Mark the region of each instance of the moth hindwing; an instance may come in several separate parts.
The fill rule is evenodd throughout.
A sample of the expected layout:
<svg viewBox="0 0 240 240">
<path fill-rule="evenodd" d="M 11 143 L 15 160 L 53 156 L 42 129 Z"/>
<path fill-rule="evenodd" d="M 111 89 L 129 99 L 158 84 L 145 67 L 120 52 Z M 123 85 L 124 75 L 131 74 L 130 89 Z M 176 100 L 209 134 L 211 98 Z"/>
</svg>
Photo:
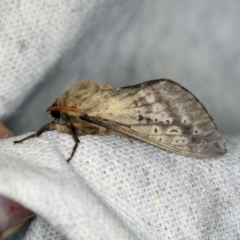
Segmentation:
<svg viewBox="0 0 240 240">
<path fill-rule="evenodd" d="M 131 86 L 119 88 L 113 88 L 109 85 L 99 85 L 91 81 L 80 81 L 55 100 L 47 110 L 54 120 L 61 118 L 63 123 L 61 124 L 55 121 L 45 125 L 36 133 L 14 143 L 22 142 L 27 139 L 41 135 L 42 132 L 56 129 L 62 133 L 67 133 L 72 135 L 75 141 L 75 145 L 68 161 L 71 159 L 79 143 L 78 136 L 89 134 L 118 134 L 133 137 L 163 149 L 187 156 L 191 156 L 197 158 L 207 158 L 220 156 L 226 153 L 226 145 L 211 116 L 207 111 L 204 105 L 190 92 L 179 84 L 169 79 L 161 79 L 157 80 L 152 80 Z"/>
</svg>

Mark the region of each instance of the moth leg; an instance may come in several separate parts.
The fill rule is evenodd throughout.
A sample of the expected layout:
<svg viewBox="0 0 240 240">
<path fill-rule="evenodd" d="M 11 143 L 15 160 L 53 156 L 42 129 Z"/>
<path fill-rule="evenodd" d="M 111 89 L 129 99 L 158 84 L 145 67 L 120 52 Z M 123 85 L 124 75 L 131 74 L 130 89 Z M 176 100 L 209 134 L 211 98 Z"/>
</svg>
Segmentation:
<svg viewBox="0 0 240 240">
<path fill-rule="evenodd" d="M 70 130 L 70 134 L 71 134 L 75 142 L 75 144 L 72 151 L 70 158 L 66 161 L 69 162 L 70 162 L 70 161 L 74 154 L 77 148 L 80 141 L 79 140 L 77 136 L 77 134 L 76 129 L 72 126 L 68 129 Z"/>
<path fill-rule="evenodd" d="M 129 137 L 129 136 L 115 131 L 108 129 L 107 130 L 105 127 L 103 131 L 99 131 L 99 134 L 113 134 L 118 135 L 125 138 L 131 143 L 132 143 L 132 141 Z"/>
<path fill-rule="evenodd" d="M 118 133 L 114 133 L 119 135 L 121 135 L 119 136 L 126 138 L 131 144 L 132 142 L 132 141 L 129 137 L 129 136 L 124 134 Z"/>
<path fill-rule="evenodd" d="M 49 123 L 47 124 L 42 127 L 35 133 L 31 135 L 30 135 L 27 137 L 17 141 L 12 142 L 14 143 L 14 144 L 23 142 L 24 141 L 31 138 L 38 137 L 44 132 L 46 131 L 50 131 L 56 128 L 56 123 Z"/>
</svg>

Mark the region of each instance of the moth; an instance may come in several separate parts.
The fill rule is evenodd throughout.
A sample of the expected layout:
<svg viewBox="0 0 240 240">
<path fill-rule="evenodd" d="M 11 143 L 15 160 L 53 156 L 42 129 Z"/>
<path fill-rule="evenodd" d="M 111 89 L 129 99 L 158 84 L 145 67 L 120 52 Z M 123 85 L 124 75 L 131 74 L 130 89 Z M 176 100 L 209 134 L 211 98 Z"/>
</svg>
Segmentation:
<svg viewBox="0 0 240 240">
<path fill-rule="evenodd" d="M 13 143 L 19 143 L 24 141 L 29 138 L 38 137 L 44 132 L 56 129 L 61 133 L 71 134 L 75 142 L 70 158 L 67 161 L 69 162 L 73 156 L 79 143 L 78 136 L 90 134 L 119 134 L 122 136 L 132 137 L 143 141 L 158 147 L 179 154 L 199 158 L 208 158 L 220 156 L 226 153 L 226 145 L 213 119 L 204 106 L 193 94 L 175 81 L 168 79 L 159 79 L 144 82 L 140 84 L 118 88 L 114 88 L 107 84 L 101 85 L 89 80 L 80 81 L 56 99 L 47 110 L 53 121 L 45 125 L 35 133 L 19 141 Z M 58 123 L 60 118 L 63 123 Z"/>
</svg>

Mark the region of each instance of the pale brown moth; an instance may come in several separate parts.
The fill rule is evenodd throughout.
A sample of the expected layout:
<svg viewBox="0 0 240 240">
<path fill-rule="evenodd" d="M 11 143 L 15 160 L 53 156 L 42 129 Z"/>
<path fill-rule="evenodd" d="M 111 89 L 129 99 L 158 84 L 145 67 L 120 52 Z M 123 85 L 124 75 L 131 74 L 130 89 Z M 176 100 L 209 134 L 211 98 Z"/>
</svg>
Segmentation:
<svg viewBox="0 0 240 240">
<path fill-rule="evenodd" d="M 71 134 L 75 142 L 70 158 L 67 160 L 69 163 L 75 152 L 79 142 L 78 136 L 90 134 L 119 134 L 123 136 L 130 136 L 156 146 L 163 149 L 187 156 L 198 158 L 207 158 L 220 156 L 226 153 L 226 146 L 224 141 L 215 124 L 213 119 L 204 106 L 193 94 L 179 84 L 169 79 L 160 79 L 147 81 L 136 85 L 118 88 L 113 88 L 109 85 L 99 85 L 89 80 L 81 81 L 77 83 L 63 94 L 58 97 L 47 110 L 53 119 L 52 122 L 45 125 L 34 134 L 13 143 L 19 143 L 27 139 L 40 136 L 44 132 L 56 129 L 61 133 L 66 133 Z M 62 124 L 57 121 L 60 119 L 64 122 Z"/>
</svg>

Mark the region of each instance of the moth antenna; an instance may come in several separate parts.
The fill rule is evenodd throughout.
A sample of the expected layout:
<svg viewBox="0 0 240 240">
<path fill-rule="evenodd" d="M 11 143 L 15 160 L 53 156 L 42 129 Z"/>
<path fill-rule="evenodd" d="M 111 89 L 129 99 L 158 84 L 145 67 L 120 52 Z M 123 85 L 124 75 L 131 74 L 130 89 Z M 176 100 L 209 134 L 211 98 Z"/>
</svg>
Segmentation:
<svg viewBox="0 0 240 240">
<path fill-rule="evenodd" d="M 50 107 L 45 111 L 50 112 L 54 111 L 65 112 L 73 112 L 85 114 L 88 112 L 86 110 L 74 107 L 66 106 L 52 106 Z"/>
</svg>

